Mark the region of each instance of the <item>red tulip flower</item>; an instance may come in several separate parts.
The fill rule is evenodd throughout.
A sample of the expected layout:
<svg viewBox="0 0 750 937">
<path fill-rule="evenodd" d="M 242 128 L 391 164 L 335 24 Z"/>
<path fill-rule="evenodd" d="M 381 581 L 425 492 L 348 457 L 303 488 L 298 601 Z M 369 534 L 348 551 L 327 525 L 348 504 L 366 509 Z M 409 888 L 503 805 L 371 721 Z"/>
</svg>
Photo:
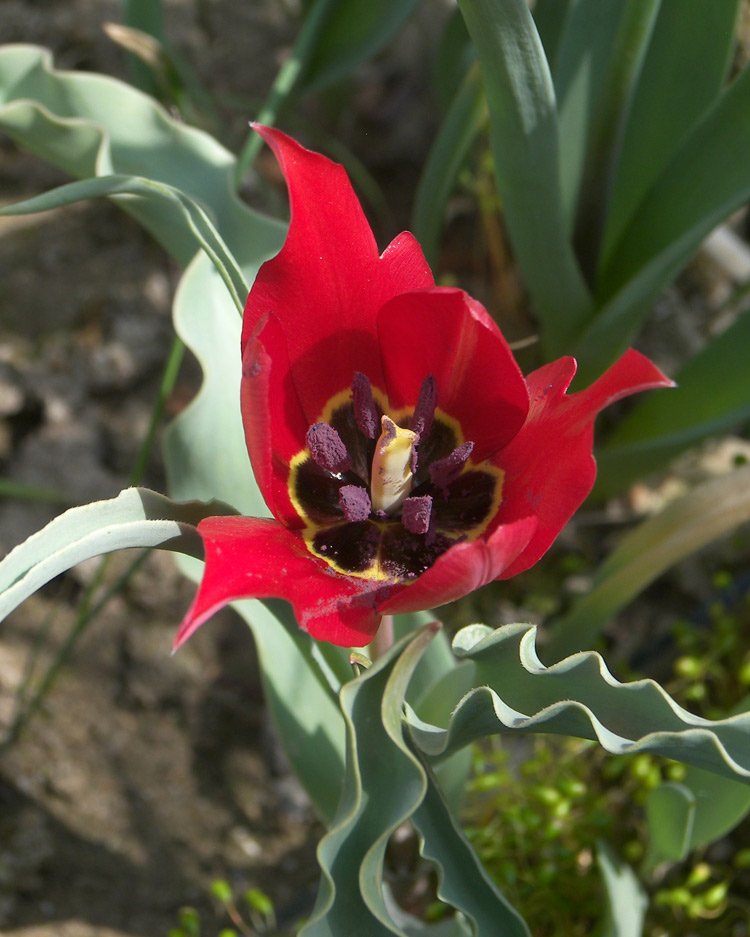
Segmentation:
<svg viewBox="0 0 750 937">
<path fill-rule="evenodd" d="M 455 600 L 493 580 L 517 575 L 537 562 L 590 491 L 595 477 L 592 443 L 594 418 L 602 408 L 627 394 L 672 383 L 644 357 L 631 349 L 587 390 L 565 394 L 577 368 L 574 358 L 562 358 L 524 377 L 500 331 L 483 307 L 460 289 L 437 287 L 419 246 L 411 234 L 401 234 L 381 253 L 343 168 L 272 129 L 256 126 L 278 159 L 289 189 L 291 222 L 283 250 L 261 268 L 247 302 L 243 322 L 241 409 L 253 472 L 273 519 L 234 516 L 210 517 L 199 524 L 207 561 L 199 591 L 176 636 L 177 647 L 219 608 L 235 599 L 278 597 L 292 603 L 299 625 L 314 637 L 347 647 L 369 644 L 383 615 L 428 609 Z"/>
</svg>

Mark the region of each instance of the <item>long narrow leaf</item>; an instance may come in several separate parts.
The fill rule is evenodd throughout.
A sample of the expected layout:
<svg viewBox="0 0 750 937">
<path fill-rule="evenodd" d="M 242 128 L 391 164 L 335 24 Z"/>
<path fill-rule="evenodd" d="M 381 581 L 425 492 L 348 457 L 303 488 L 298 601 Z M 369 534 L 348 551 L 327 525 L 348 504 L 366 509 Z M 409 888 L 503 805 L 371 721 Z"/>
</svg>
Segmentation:
<svg viewBox="0 0 750 937">
<path fill-rule="evenodd" d="M 197 246 L 201 246 L 213 263 L 227 288 L 238 312 L 242 314 L 249 287 L 239 266 L 204 210 L 190 197 L 172 186 L 141 177 L 114 174 L 67 184 L 36 197 L 0 209 L 1 215 L 26 215 L 49 210 L 93 197 L 109 196 L 117 200 L 118 196 L 137 196 L 146 200 L 166 202 L 176 207 L 183 226 L 193 234 Z"/>
<path fill-rule="evenodd" d="M 299 628 L 288 604 L 280 601 L 245 601 L 235 603 L 234 607 L 250 626 L 260 659 L 265 703 L 272 718 L 279 741 L 295 773 L 326 825 L 332 822 L 340 799 L 345 766 L 345 724 L 337 699 L 340 682 L 331 676 L 331 667 L 323 667 L 316 655 L 316 642 Z M 330 647 L 336 666 L 351 680 L 352 668 L 348 665 L 346 649 Z"/>
<path fill-rule="evenodd" d="M 750 520 L 750 466 L 743 466 L 727 476 L 721 476 L 698 486 L 654 516 L 643 522 L 623 540 L 597 572 L 592 589 L 564 616 L 555 623 L 549 646 L 550 657 L 554 658 L 592 645 L 602 629 L 616 613 L 668 568 L 719 537 L 728 533 Z"/>
<path fill-rule="evenodd" d="M 496 177 L 512 244 L 543 327 L 545 352 L 549 357 L 560 353 L 586 320 L 590 309 L 590 297 L 568 239 L 560 182 L 559 141 L 553 86 L 544 51 L 525 0 L 459 0 L 479 60 L 489 109 Z"/>
<path fill-rule="evenodd" d="M 710 231 L 730 213 L 750 200 L 750 164 L 745 156 L 750 149 L 750 69 L 745 69 L 729 86 L 703 120 L 698 124 L 659 175 L 616 245 L 611 250 L 609 263 L 600 275 L 598 287 L 601 310 L 576 343 L 573 352 L 583 362 L 582 371 L 589 378 L 607 367 L 632 340 L 658 294 L 680 270 Z"/>
<path fill-rule="evenodd" d="M 175 329 L 186 345 L 196 356 L 203 370 L 203 383 L 198 394 L 166 429 L 163 441 L 169 493 L 179 500 L 218 497 L 234 505 L 242 514 L 266 517 L 269 513 L 255 480 L 245 442 L 239 404 L 241 372 L 240 345 L 241 321 L 218 274 L 206 255 L 195 256 L 181 280 L 172 306 Z"/>
<path fill-rule="evenodd" d="M 563 23 L 552 74 L 557 102 L 560 133 L 560 156 L 562 196 L 566 222 L 572 233 L 576 204 L 589 133 L 609 62 L 625 0 L 578 0 L 569 7 Z M 566 5 L 553 0 L 562 10 Z"/>
<path fill-rule="evenodd" d="M 371 937 L 404 936 L 405 932 L 390 919 L 382 887 L 382 865 L 387 841 L 396 828 L 412 814 L 424 796 L 426 780 L 415 756 L 409 752 L 402 737 L 401 712 L 408 681 L 434 631 L 426 629 L 415 637 L 403 639 L 359 677 L 342 687 L 341 702 L 347 725 L 346 773 L 341 801 L 334 823 L 318 847 L 318 858 L 323 873 L 317 905 L 310 921 L 300 932 L 300 937 L 341 937 L 351 932 L 351 922 L 356 921 L 358 931 Z"/>
<path fill-rule="evenodd" d="M 647 895 L 630 867 L 620 860 L 605 843 L 600 842 L 597 846 L 597 863 L 601 872 L 605 890 L 606 904 L 606 914 L 602 937 L 642 937 L 644 920 L 648 902 Z"/>
<path fill-rule="evenodd" d="M 53 68 L 50 52 L 30 45 L 12 45 L 0 48 L 0 128 L 21 145 L 77 178 L 117 174 L 145 177 L 177 188 L 209 211 L 218 230 L 250 283 L 260 263 L 281 247 L 284 226 L 260 215 L 239 200 L 234 189 L 235 157 L 208 134 L 178 122 L 151 98 L 121 81 L 93 73 L 61 71 Z M 166 207 L 147 200 L 132 200 L 125 208 L 159 240 L 181 265 L 186 266 L 195 253 L 195 236 L 178 225 Z"/>
<path fill-rule="evenodd" d="M 163 45 L 165 39 L 162 0 L 122 0 L 123 19 L 126 26 L 146 34 Z M 128 53 L 128 63 L 133 83 L 147 94 L 156 95 L 159 90 L 158 83 L 155 79 L 152 71 L 144 61 L 136 55 Z"/>
<path fill-rule="evenodd" d="M 310 56 L 302 79 L 306 90 L 320 89 L 338 80 L 379 51 L 400 29 L 419 4 L 419 0 L 346 0 L 342 2 L 329 3 L 326 19 Z"/>
<path fill-rule="evenodd" d="M 175 328 L 201 364 L 204 378 L 200 392 L 168 427 L 164 436 L 164 452 L 170 493 L 180 499 L 221 497 L 244 514 L 258 516 L 269 514 L 256 483 L 245 444 L 239 405 L 241 365 L 239 349 L 241 322 L 219 276 L 206 254 L 197 254 L 180 281 L 173 305 Z M 243 601 L 234 606 L 251 627 L 260 658 L 266 703 L 283 749 L 320 816 L 330 824 L 339 799 L 344 761 L 344 724 L 336 696 L 342 682 L 352 677 L 344 649 L 319 645 L 298 628 L 286 603 Z M 180 569 L 196 581 L 202 576 L 202 565 L 179 555 Z"/>
<path fill-rule="evenodd" d="M 656 177 L 676 152 L 687 133 L 716 99 L 726 78 L 732 55 L 740 0 L 716 0 L 697 9 L 687 9 L 684 0 L 662 0 L 630 113 L 608 214 L 602 255 L 604 264 L 609 260 L 611 250 Z"/>
<path fill-rule="evenodd" d="M 317 909 L 299 937 L 350 937 L 352 920 L 357 922 L 357 931 L 372 937 L 443 934 L 446 929 L 421 926 L 402 913 L 391 914 L 391 905 L 382 883 L 385 843 L 399 823 L 412 816 L 422 835 L 424 855 L 436 864 L 440 878 L 438 894 L 462 913 L 461 923 L 447 929 L 449 935 L 470 934 L 474 937 L 494 937 L 499 933 L 514 937 L 528 937 L 528 930 L 488 877 L 443 800 L 432 775 L 404 737 L 403 708 L 410 681 L 435 631 L 430 626 L 399 642 L 358 678 L 342 687 L 341 702 L 347 721 L 347 766 L 342 801 L 335 821 L 317 851 L 323 874 Z"/>
<path fill-rule="evenodd" d="M 546 56 L 552 70 L 556 70 L 557 58 L 566 23 L 572 11 L 580 4 L 580 0 L 536 0 L 533 7 L 533 15 L 540 38 L 544 47 Z"/>
<path fill-rule="evenodd" d="M 132 488 L 124 491 L 117 498 L 70 509 L 10 552 L 0 564 L 0 618 L 4 618 L 24 600 L 53 578 L 84 560 L 116 550 L 134 547 L 156 547 L 173 550 L 197 557 L 202 557 L 202 542 L 195 528 L 200 520 L 208 516 L 233 513 L 233 509 L 220 502 L 193 502 L 179 504 L 146 489 Z"/>
<path fill-rule="evenodd" d="M 750 346 L 750 315 L 745 314 L 689 361 L 676 375 L 677 388 L 668 394 L 651 396 L 638 402 L 597 450 L 598 473 L 594 497 L 603 498 L 622 491 L 636 480 L 664 467 L 672 458 L 708 437 L 726 431 L 750 418 L 750 369 L 747 362 L 747 350 Z"/>
<path fill-rule="evenodd" d="M 595 283 L 605 226 L 631 106 L 661 0 L 630 0 L 624 5 L 590 131 L 577 207 L 574 239 L 577 253 L 585 275 L 591 284 Z"/>
<path fill-rule="evenodd" d="M 478 68 L 474 67 L 469 72 L 461 84 L 434 142 L 422 173 L 416 195 L 414 208 L 412 230 L 422 246 L 428 263 L 436 270 L 440 239 L 446 205 L 455 185 L 456 177 L 480 129 L 485 110 L 483 90 Z"/>
</svg>

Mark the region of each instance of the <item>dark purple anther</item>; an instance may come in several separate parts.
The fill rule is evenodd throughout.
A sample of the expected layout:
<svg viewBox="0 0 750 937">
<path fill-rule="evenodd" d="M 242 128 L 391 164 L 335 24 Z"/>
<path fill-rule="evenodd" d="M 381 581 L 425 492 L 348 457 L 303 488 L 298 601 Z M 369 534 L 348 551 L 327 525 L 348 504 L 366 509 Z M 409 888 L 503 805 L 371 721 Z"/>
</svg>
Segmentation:
<svg viewBox="0 0 750 937">
<path fill-rule="evenodd" d="M 355 372 L 352 384 L 352 395 L 354 414 L 358 426 L 367 439 L 374 439 L 378 436 L 380 423 L 369 379 L 363 373 Z"/>
<path fill-rule="evenodd" d="M 431 480 L 436 487 L 443 490 L 460 474 L 474 447 L 474 442 L 468 441 L 455 449 L 446 457 L 431 464 L 429 469 Z"/>
<path fill-rule="evenodd" d="M 430 520 L 432 508 L 432 497 L 428 495 L 422 496 L 409 497 L 403 502 L 402 509 L 402 522 L 404 527 L 410 532 L 416 534 L 424 534 L 428 532 L 430 525 Z"/>
<path fill-rule="evenodd" d="M 437 388 L 434 376 L 430 374 L 423 379 L 421 386 L 418 399 L 411 422 L 411 429 L 418 434 L 421 439 L 426 438 L 430 431 L 432 424 L 437 401 Z"/>
<path fill-rule="evenodd" d="M 310 426 L 306 436 L 307 445 L 314 460 L 320 467 L 329 472 L 337 474 L 348 470 L 352 464 L 351 459 L 345 445 L 337 431 L 328 424 L 320 422 Z"/>
<path fill-rule="evenodd" d="M 358 522 L 366 520 L 369 516 L 372 505 L 367 491 L 362 487 L 355 485 L 344 485 L 339 491 L 339 503 L 347 520 L 351 522 Z"/>
</svg>

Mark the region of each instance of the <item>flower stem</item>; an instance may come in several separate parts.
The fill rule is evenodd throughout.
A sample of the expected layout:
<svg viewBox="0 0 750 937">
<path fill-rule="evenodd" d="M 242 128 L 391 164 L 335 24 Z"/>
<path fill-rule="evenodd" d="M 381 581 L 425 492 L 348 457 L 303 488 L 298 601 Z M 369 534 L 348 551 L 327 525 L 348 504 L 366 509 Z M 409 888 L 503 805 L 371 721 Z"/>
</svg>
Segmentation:
<svg viewBox="0 0 750 937">
<path fill-rule="evenodd" d="M 384 654 L 394 643 L 394 624 L 392 615 L 384 615 L 381 621 L 380 627 L 375 636 L 371 645 L 372 655 L 373 660 L 375 660 Z"/>
<path fill-rule="evenodd" d="M 305 17 L 292 51 L 279 70 L 268 95 L 256 118 L 256 122 L 268 126 L 275 125 L 279 112 L 296 85 L 298 78 L 306 67 L 332 4 L 330 0 L 316 0 L 311 5 L 309 11 Z M 252 165 L 263 143 L 262 138 L 256 133 L 251 131 L 246 140 L 238 157 L 235 181 L 238 188 L 246 172 Z"/>
</svg>

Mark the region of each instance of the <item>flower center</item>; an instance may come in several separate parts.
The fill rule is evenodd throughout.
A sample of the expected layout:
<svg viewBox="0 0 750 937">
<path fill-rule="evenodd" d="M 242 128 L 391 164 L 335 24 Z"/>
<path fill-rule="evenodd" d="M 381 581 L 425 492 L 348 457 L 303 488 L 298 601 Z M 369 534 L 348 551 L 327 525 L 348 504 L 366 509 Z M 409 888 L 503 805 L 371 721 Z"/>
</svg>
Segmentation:
<svg viewBox="0 0 750 937">
<path fill-rule="evenodd" d="M 440 554 L 459 541 L 481 535 L 499 505 L 502 473 L 492 465 L 468 466 L 474 443 L 462 440 L 459 424 L 437 409 L 437 386 L 432 374 L 424 378 L 414 409 L 389 414 L 382 395 L 375 392 L 366 376 L 356 373 L 350 391 L 337 395 L 327 406 L 321 420 L 310 427 L 306 436 L 307 447 L 292 460 L 289 484 L 291 499 L 305 523 L 304 537 L 309 549 L 339 572 L 377 580 L 401 581 L 415 578 L 431 566 Z"/>
</svg>

